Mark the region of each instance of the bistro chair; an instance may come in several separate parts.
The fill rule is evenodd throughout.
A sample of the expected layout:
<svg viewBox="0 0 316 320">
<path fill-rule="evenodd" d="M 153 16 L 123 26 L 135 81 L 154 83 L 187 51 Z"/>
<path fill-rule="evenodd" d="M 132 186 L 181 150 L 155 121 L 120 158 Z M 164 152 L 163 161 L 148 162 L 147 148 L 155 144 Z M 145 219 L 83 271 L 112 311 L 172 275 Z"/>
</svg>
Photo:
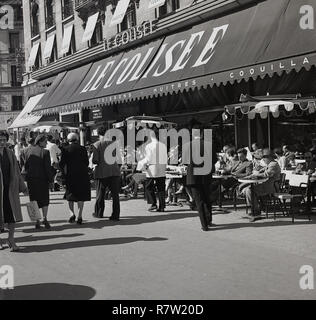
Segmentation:
<svg viewBox="0 0 316 320">
<path fill-rule="evenodd" d="M 295 214 L 296 212 L 300 213 L 303 212 L 307 214 L 310 222 L 311 221 L 310 210 L 308 207 L 309 185 L 309 177 L 307 174 L 301 175 L 296 174 L 292 174 L 289 178 L 289 188 L 287 192 L 276 193 L 273 195 L 276 200 L 280 200 L 283 204 L 283 207 L 288 216 L 292 216 L 292 221 L 294 224 Z"/>
<path fill-rule="evenodd" d="M 246 199 L 246 198 L 239 190 L 239 188 L 240 184 L 236 184 L 233 189 L 233 201 L 234 211 L 237 212 L 237 204 L 238 200 L 240 200 L 245 203 L 246 213 L 248 216 L 248 205 Z"/>
<path fill-rule="evenodd" d="M 275 221 L 276 219 L 277 207 L 280 209 L 277 211 L 282 211 L 283 215 L 285 216 L 284 206 L 283 205 L 280 199 L 277 198 L 273 195 L 276 193 L 280 193 L 285 191 L 285 181 L 286 176 L 285 173 L 281 173 L 280 178 L 280 179 L 274 182 L 274 193 L 259 197 L 259 201 L 261 209 L 261 211 L 264 211 L 268 220 L 269 216 L 269 213 L 273 212 L 274 218 Z"/>
</svg>

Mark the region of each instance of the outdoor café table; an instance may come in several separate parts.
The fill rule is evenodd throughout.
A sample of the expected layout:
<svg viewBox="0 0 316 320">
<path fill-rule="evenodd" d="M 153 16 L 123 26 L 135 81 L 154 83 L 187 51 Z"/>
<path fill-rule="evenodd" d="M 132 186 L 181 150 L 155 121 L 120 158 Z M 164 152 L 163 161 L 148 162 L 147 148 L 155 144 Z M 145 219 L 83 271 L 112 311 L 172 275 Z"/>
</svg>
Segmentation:
<svg viewBox="0 0 316 320">
<path fill-rule="evenodd" d="M 184 176 L 177 171 L 173 172 L 171 171 L 167 171 L 166 174 L 166 179 L 173 179 L 173 187 L 176 193 L 176 190 L 177 180 L 184 178 L 182 177 Z M 177 197 L 176 194 L 174 198 L 175 200 L 175 201 L 171 203 L 168 204 L 171 206 L 182 206 L 182 204 L 177 202 Z"/>
<path fill-rule="evenodd" d="M 226 180 L 233 177 L 232 175 L 221 175 L 215 174 L 211 177 L 214 179 L 218 180 L 219 182 L 219 199 L 218 204 L 220 211 L 222 208 L 222 191 L 221 189 L 222 185 L 222 181 L 225 180 Z"/>
<path fill-rule="evenodd" d="M 245 178 L 243 179 L 238 179 L 238 182 L 246 184 L 250 184 L 251 192 L 251 197 L 252 201 L 251 206 L 251 211 L 253 217 L 255 215 L 254 206 L 254 186 L 260 184 L 261 184 L 268 181 L 268 178 Z"/>
</svg>

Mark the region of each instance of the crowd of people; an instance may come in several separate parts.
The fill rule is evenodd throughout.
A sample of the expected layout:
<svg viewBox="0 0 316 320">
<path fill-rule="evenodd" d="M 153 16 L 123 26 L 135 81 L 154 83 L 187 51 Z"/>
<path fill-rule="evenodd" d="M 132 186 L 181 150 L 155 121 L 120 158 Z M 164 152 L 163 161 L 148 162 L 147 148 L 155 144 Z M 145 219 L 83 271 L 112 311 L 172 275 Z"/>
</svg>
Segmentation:
<svg viewBox="0 0 316 320">
<path fill-rule="evenodd" d="M 156 132 L 152 130 L 146 142 L 133 152 L 138 153 L 138 164 L 129 164 L 126 158 L 132 154 L 127 149 L 124 154 L 117 155 L 117 160 L 110 164 L 104 156 L 109 145 L 113 143 L 106 138 L 106 127 L 102 126 L 97 129 L 99 138 L 97 142 L 87 148 L 80 145 L 78 133 L 70 133 L 64 142 L 55 141 L 51 135 L 40 134 L 26 142 L 24 138 L 11 149 L 8 144 L 9 134 L 0 130 L 0 195 L 3 200 L 0 205 L 0 229 L 7 223 L 8 229 L 8 244 L 13 251 L 21 250 L 14 241 L 15 223 L 22 221 L 19 193 L 29 196 L 30 201 L 35 201 L 41 210 L 43 219 L 35 222 L 35 229 L 45 227 L 48 231 L 51 227 L 48 217 L 50 198 L 50 191 L 60 187 L 65 190 L 64 199 L 68 202 L 69 214 L 69 223 L 83 224 L 84 203 L 91 200 L 91 179 L 95 182 L 96 198 L 93 216 L 97 218 L 104 218 L 105 199 L 112 198 L 112 211 L 110 221 L 120 221 L 120 192 L 133 198 L 137 197 L 139 187 L 143 185 L 150 212 L 164 212 L 167 204 L 179 194 L 184 194 L 191 208 L 198 211 L 202 230 L 206 231 L 214 225 L 212 221 L 212 205 L 218 193 L 218 182 L 212 178 L 212 174 L 228 175 L 228 179 L 223 180 L 220 191 L 226 193 L 233 189 L 245 197 L 249 206 L 253 206 L 250 221 L 254 222 L 260 215 L 260 207 L 258 198 L 274 192 L 275 182 L 280 180 L 281 170 L 293 168 L 297 156 L 290 146 L 275 149 L 261 148 L 256 142 L 252 146 L 252 150 L 245 148 L 236 149 L 233 145 L 225 145 L 220 153 L 216 154 L 216 149 L 199 135 L 192 135 L 191 141 L 182 147 L 181 154 L 183 158 L 178 158 L 178 166 L 168 165 L 177 150 L 173 149 L 168 151 L 167 146 L 158 140 Z M 206 147 L 212 149 L 212 170 L 206 174 L 197 174 L 195 170 L 202 166 L 192 161 L 192 151 L 198 145 L 202 155 Z M 316 140 L 314 140 L 311 148 L 304 153 L 305 162 L 295 166 L 296 173 L 314 174 L 316 167 Z M 265 182 L 255 186 L 253 193 L 248 183 L 238 183 L 239 178 L 266 178 Z M 178 180 L 167 176 L 170 169 L 182 177 Z M 125 162 L 121 162 L 119 158 L 123 156 Z M 0 248 L 4 247 L 0 239 Z M 76 216 L 75 203 L 78 208 Z"/>
<path fill-rule="evenodd" d="M 229 194 L 229 191 L 235 191 L 246 198 L 248 206 L 253 206 L 252 215 L 250 221 L 253 222 L 260 216 L 260 207 L 258 198 L 264 196 L 277 192 L 276 187 L 276 182 L 281 182 L 281 172 L 284 170 L 292 170 L 296 174 L 304 174 L 311 175 L 316 174 L 316 139 L 313 139 L 311 147 L 302 152 L 298 152 L 292 147 L 287 145 L 271 150 L 268 148 L 261 148 L 257 143 L 253 143 L 250 150 L 247 148 L 241 148 L 237 150 L 233 145 L 225 145 L 222 151 L 219 155 L 215 168 L 217 174 L 230 176 L 222 182 L 223 193 Z M 267 179 L 267 181 L 254 186 L 254 192 L 251 192 L 251 186 L 246 183 L 239 183 L 238 180 L 243 179 L 251 179 L 254 178 L 259 178 Z M 312 182 L 311 188 L 313 195 L 315 187 Z M 297 162 L 297 158 L 302 161 Z"/>
</svg>

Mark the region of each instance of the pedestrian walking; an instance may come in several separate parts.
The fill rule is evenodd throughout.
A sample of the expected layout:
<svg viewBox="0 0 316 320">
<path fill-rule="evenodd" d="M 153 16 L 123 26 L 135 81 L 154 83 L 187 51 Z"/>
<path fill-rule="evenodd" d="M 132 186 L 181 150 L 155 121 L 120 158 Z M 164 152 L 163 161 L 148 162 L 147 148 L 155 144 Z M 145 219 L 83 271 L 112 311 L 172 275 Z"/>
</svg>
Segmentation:
<svg viewBox="0 0 316 320">
<path fill-rule="evenodd" d="M 204 141 L 203 136 L 199 134 L 196 130 L 193 130 L 191 143 L 186 143 L 183 148 L 183 163 L 188 164 L 187 171 L 186 184 L 191 190 L 194 201 L 200 217 L 201 227 L 203 231 L 208 231 L 210 226 L 213 226 L 212 221 L 212 211 L 211 194 L 212 172 L 205 174 L 198 174 L 195 169 L 201 168 L 205 163 L 198 164 L 194 163 L 192 154 L 195 152 L 200 151 L 200 154 L 204 154 L 205 147 L 210 149 L 208 150 L 212 150 L 212 167 L 214 168 L 216 158 L 214 155 L 214 150 L 210 142 Z M 198 122 L 193 120 L 191 124 L 192 129 L 199 129 L 200 126 Z M 211 159 L 207 160 L 211 161 Z"/>
<path fill-rule="evenodd" d="M 69 223 L 74 223 L 76 220 L 76 216 L 74 210 L 74 203 L 76 202 L 78 206 L 78 216 L 77 223 L 81 225 L 83 221 L 82 216 L 85 201 L 91 201 L 91 188 L 88 170 L 89 164 L 87 149 L 79 144 L 79 136 L 75 133 L 70 133 L 67 138 L 69 145 L 62 149 L 61 160 L 59 164 L 62 174 L 65 179 L 66 193 L 65 191 L 64 199 L 68 201 L 70 216 Z"/>
<path fill-rule="evenodd" d="M 95 170 L 94 176 L 96 180 L 96 200 L 94 216 L 98 218 L 103 218 L 104 211 L 105 207 L 105 194 L 107 187 L 110 189 L 112 198 L 112 213 L 109 219 L 113 221 L 120 221 L 120 201 L 119 197 L 120 185 L 120 168 L 118 163 L 122 162 L 115 161 L 111 164 L 106 161 L 105 157 L 107 148 L 113 143 L 116 143 L 111 141 L 107 141 L 106 136 L 106 128 L 102 126 L 98 128 L 99 141 L 93 145 L 93 155 L 92 162 L 96 165 Z M 120 155 L 116 154 L 117 160 L 119 160 Z"/>
<path fill-rule="evenodd" d="M 22 221 L 21 205 L 20 204 L 19 193 L 22 192 L 26 195 L 28 195 L 27 188 L 21 175 L 17 160 L 14 154 L 7 146 L 9 136 L 7 132 L 1 130 L 0 133 L 0 200 L 1 198 L 0 207 L 0 230 L 3 229 L 3 224 L 8 224 L 9 235 L 8 236 L 8 244 L 12 251 L 15 252 L 20 250 L 15 241 L 15 224 Z M 4 249 L 1 238 L 0 240 L 0 249 Z"/>
<path fill-rule="evenodd" d="M 49 191 L 50 185 L 53 181 L 54 176 L 51 164 L 50 156 L 49 151 L 45 149 L 47 144 L 47 139 L 45 135 L 41 134 L 36 137 L 34 145 L 35 146 L 31 145 L 24 150 L 25 163 L 24 167 L 26 179 L 29 191 L 30 199 L 32 201 L 37 201 L 38 207 L 42 209 L 43 217 L 43 223 L 46 229 L 50 229 L 50 225 L 47 219 L 48 214 L 49 200 Z M 36 229 L 40 229 L 41 225 L 41 221 L 37 221 L 35 225 Z"/>
</svg>

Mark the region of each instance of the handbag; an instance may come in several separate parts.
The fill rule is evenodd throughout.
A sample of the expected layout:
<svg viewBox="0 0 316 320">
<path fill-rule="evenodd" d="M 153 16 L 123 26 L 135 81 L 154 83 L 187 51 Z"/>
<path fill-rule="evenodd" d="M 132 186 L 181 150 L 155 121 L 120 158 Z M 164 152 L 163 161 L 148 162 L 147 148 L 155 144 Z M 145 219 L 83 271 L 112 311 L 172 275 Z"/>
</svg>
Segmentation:
<svg viewBox="0 0 316 320">
<path fill-rule="evenodd" d="M 26 204 L 27 209 L 28 213 L 29 216 L 31 221 L 37 221 L 41 219 L 42 218 L 38 205 L 36 201 L 30 201 L 30 202 Z"/>
</svg>

